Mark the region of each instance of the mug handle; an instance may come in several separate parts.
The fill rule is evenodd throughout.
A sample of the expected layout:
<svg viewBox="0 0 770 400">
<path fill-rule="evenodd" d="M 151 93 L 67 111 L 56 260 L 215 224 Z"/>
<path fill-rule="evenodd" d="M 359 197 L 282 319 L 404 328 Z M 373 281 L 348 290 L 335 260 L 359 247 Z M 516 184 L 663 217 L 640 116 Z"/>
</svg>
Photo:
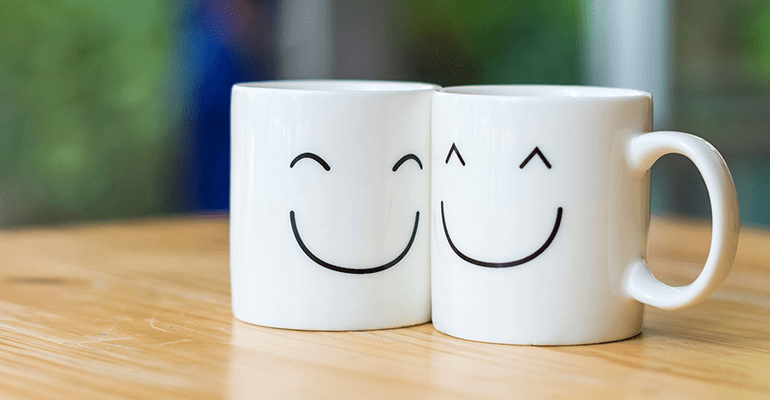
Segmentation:
<svg viewBox="0 0 770 400">
<path fill-rule="evenodd" d="M 625 278 L 626 291 L 634 298 L 640 302 L 664 309 L 678 309 L 696 304 L 712 294 L 727 276 L 734 260 L 737 248 L 740 224 L 737 196 L 735 186 L 727 166 L 721 155 L 710 143 L 696 136 L 680 132 L 662 131 L 638 135 L 630 140 L 627 147 L 627 160 L 633 174 L 638 177 L 643 176 L 660 156 L 671 153 L 681 154 L 689 158 L 697 168 L 702 176 L 708 192 L 712 213 L 712 235 L 710 248 L 707 260 L 699 276 L 689 285 L 674 287 L 664 284 L 654 277 L 644 260 L 637 261 L 630 268 Z"/>
</svg>

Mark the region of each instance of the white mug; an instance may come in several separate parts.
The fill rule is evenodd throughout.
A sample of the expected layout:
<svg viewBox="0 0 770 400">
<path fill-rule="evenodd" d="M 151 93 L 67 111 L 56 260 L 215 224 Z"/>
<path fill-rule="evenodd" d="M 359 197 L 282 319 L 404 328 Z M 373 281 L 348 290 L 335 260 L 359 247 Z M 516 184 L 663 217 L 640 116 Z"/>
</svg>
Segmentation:
<svg viewBox="0 0 770 400">
<path fill-rule="evenodd" d="M 357 330 L 399 327 L 427 322 L 430 318 L 429 235 L 430 161 L 430 105 L 434 84 L 374 81 L 274 81 L 237 84 L 232 87 L 231 122 L 231 208 L 230 215 L 231 285 L 234 316 L 246 322 L 272 327 L 315 330 Z"/>
<path fill-rule="evenodd" d="M 652 122 L 652 98 L 648 93 L 623 89 L 559 86 L 470 86 L 447 88 L 434 93 L 432 116 L 432 276 L 433 322 L 436 329 L 452 336 L 478 341 L 514 344 L 561 345 L 606 342 L 632 337 L 640 332 L 644 303 L 669 310 L 693 305 L 711 294 L 727 275 L 736 252 L 739 227 L 738 206 L 734 184 L 724 161 L 714 147 L 698 137 L 678 132 L 651 132 Z M 713 232 L 710 252 L 703 271 L 692 284 L 673 288 L 656 280 L 645 263 L 650 212 L 650 167 L 662 154 L 679 153 L 691 159 L 703 176 L 711 200 Z"/>
</svg>

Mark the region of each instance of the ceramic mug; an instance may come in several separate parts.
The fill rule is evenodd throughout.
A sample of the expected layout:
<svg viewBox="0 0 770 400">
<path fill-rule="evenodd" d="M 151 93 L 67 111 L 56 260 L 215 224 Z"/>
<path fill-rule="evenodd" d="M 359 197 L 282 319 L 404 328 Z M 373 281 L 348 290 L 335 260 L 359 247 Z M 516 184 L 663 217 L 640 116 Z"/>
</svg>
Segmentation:
<svg viewBox="0 0 770 400">
<path fill-rule="evenodd" d="M 430 318 L 429 235 L 428 215 L 430 192 L 430 105 L 434 84 L 374 81 L 274 81 L 236 84 L 232 87 L 231 122 L 231 202 L 230 221 L 232 302 L 235 316 L 246 322 L 273 327 L 315 330 L 356 330 L 399 327 L 427 322 Z"/>
<path fill-rule="evenodd" d="M 693 305 L 711 294 L 729 272 L 737 247 L 739 220 L 735 186 L 725 163 L 715 148 L 700 138 L 680 132 L 652 132 L 652 99 L 649 93 L 623 89 L 559 86 L 469 86 L 446 88 L 435 93 L 432 108 L 432 272 L 433 324 L 440 332 L 475 341 L 516 344 L 559 345 L 604 342 L 628 338 L 640 333 L 644 303 L 669 310 Z M 666 153 L 680 153 L 691 159 L 704 178 L 711 202 L 713 231 L 710 253 L 701 274 L 692 284 L 673 288 L 655 279 L 645 263 L 650 211 L 650 168 L 655 160 Z"/>
</svg>

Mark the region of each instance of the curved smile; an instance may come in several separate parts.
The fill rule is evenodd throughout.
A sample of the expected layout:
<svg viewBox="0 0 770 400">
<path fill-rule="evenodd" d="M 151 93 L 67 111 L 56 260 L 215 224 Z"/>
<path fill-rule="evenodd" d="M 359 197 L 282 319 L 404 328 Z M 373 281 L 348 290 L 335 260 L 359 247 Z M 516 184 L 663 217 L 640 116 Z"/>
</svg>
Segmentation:
<svg viewBox="0 0 770 400">
<path fill-rule="evenodd" d="M 302 250 L 312 261 L 325 268 L 342 273 L 355 274 L 369 274 L 383 271 L 392 267 L 403 259 L 410 249 L 415 238 L 419 222 L 419 218 L 420 212 L 416 212 L 414 225 L 412 233 L 408 243 L 405 248 L 396 258 L 389 262 L 379 266 L 367 268 L 351 268 L 334 265 L 320 259 L 311 252 L 304 243 L 301 238 L 296 225 L 295 216 L 293 209 L 290 213 L 290 221 L 294 236 L 298 244 Z"/>
<path fill-rule="evenodd" d="M 443 201 L 441 201 L 441 213 L 443 226 L 446 237 L 449 244 L 452 249 L 459 257 L 467 262 L 483 267 L 492 268 L 504 268 L 516 266 L 526 263 L 534 259 L 544 252 L 547 249 L 554 239 L 558 231 L 561 222 L 563 211 L 562 207 L 558 207 L 555 223 L 550 235 L 542 246 L 530 255 L 520 259 L 512 261 L 498 263 L 481 261 L 467 256 L 458 249 L 453 242 L 449 234 L 445 220 L 444 207 Z"/>
</svg>

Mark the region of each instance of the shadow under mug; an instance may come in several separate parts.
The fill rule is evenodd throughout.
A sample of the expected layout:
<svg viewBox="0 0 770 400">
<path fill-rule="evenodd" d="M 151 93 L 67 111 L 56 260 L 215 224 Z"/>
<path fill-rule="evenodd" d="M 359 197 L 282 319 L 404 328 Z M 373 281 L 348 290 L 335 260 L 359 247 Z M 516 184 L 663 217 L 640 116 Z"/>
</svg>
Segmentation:
<svg viewBox="0 0 770 400">
<path fill-rule="evenodd" d="M 649 93 L 624 89 L 560 86 L 467 86 L 446 88 L 434 93 L 432 112 L 432 223 L 431 256 L 433 324 L 439 331 L 461 338 L 494 343 L 556 345 L 595 343 L 627 338 L 640 333 L 644 303 L 669 310 L 689 306 L 709 296 L 728 274 L 736 252 L 739 228 L 738 206 L 734 184 L 727 167 L 717 150 L 701 138 L 678 132 L 652 132 L 652 99 Z M 699 277 L 689 285 L 674 288 L 658 281 L 645 264 L 650 213 L 650 167 L 662 154 L 680 153 L 692 160 L 704 178 L 711 202 L 713 232 L 709 256 Z"/>
</svg>

